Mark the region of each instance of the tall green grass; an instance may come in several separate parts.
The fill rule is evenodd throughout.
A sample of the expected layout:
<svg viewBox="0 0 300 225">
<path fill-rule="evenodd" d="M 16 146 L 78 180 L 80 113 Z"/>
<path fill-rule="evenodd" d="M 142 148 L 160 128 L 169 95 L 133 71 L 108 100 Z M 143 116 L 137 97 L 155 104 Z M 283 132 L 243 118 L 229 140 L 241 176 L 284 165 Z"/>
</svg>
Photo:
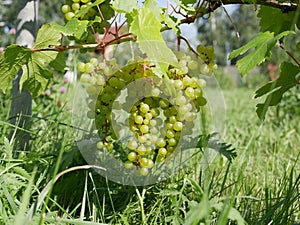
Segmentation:
<svg viewBox="0 0 300 225">
<path fill-rule="evenodd" d="M 255 114 L 255 101 L 251 99 L 254 90 L 242 89 L 224 90 L 227 108 L 226 115 L 226 127 L 222 141 L 233 144 L 237 152 L 237 156 L 231 164 L 224 156 L 219 155 L 212 161 L 205 165 L 201 163 L 202 154 L 195 155 L 183 169 L 174 176 L 158 184 L 144 187 L 125 186 L 114 183 L 99 175 L 92 169 L 84 166 L 86 163 L 81 156 L 73 137 L 73 130 L 71 126 L 70 97 L 62 95 L 53 99 L 44 98 L 36 101 L 33 112 L 32 140 L 29 153 L 20 154 L 18 159 L 12 158 L 13 140 L 8 139 L 11 127 L 8 122 L 9 97 L 2 95 L 2 107 L 0 113 L 1 132 L 0 137 L 0 224 L 24 224 L 25 218 L 29 218 L 30 224 L 159 224 L 295 224 L 300 221 L 300 165 L 299 161 L 300 125 L 299 115 L 278 119 L 270 114 L 267 120 L 262 123 Z M 58 99 L 66 104 L 58 106 Z M 34 209 L 38 200 L 42 205 Z M 62 171 L 61 177 L 56 176 Z M 31 218 L 30 212 L 34 212 Z"/>
</svg>

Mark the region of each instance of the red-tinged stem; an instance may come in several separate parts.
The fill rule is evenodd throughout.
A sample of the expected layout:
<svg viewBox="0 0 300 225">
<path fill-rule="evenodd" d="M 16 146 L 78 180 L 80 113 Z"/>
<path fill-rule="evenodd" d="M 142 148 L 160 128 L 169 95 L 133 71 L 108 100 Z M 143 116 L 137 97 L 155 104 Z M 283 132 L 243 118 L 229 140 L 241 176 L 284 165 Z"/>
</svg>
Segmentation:
<svg viewBox="0 0 300 225">
<path fill-rule="evenodd" d="M 283 50 L 284 50 L 287 55 L 300 67 L 300 63 L 299 62 L 292 54 L 292 53 L 285 49 L 283 45 L 280 43 L 277 45 Z"/>
</svg>

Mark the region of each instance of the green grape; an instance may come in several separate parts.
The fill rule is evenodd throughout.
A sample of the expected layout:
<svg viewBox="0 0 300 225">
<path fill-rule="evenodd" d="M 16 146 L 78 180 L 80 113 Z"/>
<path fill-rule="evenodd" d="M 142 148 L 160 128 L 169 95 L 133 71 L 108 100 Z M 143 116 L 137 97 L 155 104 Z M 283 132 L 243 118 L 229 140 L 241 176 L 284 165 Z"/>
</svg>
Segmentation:
<svg viewBox="0 0 300 225">
<path fill-rule="evenodd" d="M 90 73 L 93 72 L 94 68 L 94 65 L 90 63 L 86 63 L 85 66 L 85 71 L 86 73 Z"/>
<path fill-rule="evenodd" d="M 81 0 L 82 3 L 88 3 L 92 0 Z"/>
<path fill-rule="evenodd" d="M 173 128 L 175 131 L 181 131 L 183 127 L 183 123 L 179 121 L 178 121 L 174 123 Z"/>
<path fill-rule="evenodd" d="M 145 135 L 142 135 L 138 136 L 138 139 L 139 143 L 144 143 L 148 140 L 147 139 Z"/>
<path fill-rule="evenodd" d="M 141 112 L 146 113 L 148 112 L 150 108 L 149 105 L 143 103 L 142 105 L 141 103 L 140 110 Z"/>
<path fill-rule="evenodd" d="M 165 146 L 166 144 L 165 140 L 162 138 L 158 138 L 157 142 L 156 143 L 157 146 L 161 148 Z"/>
<path fill-rule="evenodd" d="M 145 154 L 147 150 L 145 146 L 144 145 L 140 145 L 139 147 L 138 145 L 137 151 L 140 155 L 144 155 Z"/>
<path fill-rule="evenodd" d="M 183 82 L 180 80 L 175 80 L 174 83 L 174 87 L 179 90 L 183 89 L 184 87 Z"/>
<path fill-rule="evenodd" d="M 73 12 L 69 12 L 65 14 L 66 21 L 67 19 L 68 21 L 72 19 L 75 15 Z"/>
<path fill-rule="evenodd" d="M 145 167 L 147 167 L 148 163 L 148 158 L 141 158 L 140 161 L 140 166 Z"/>
<path fill-rule="evenodd" d="M 80 9 L 80 4 L 78 3 L 73 3 L 71 6 L 73 11 L 76 11 Z"/>
<path fill-rule="evenodd" d="M 166 137 L 168 138 L 172 138 L 176 135 L 175 134 L 173 130 L 167 130 L 166 133 Z"/>
<path fill-rule="evenodd" d="M 140 131 L 145 134 L 146 133 L 148 133 L 149 129 L 150 128 L 146 125 L 141 125 L 140 130 Z"/>
<path fill-rule="evenodd" d="M 65 14 L 71 11 L 71 9 L 69 5 L 64 5 L 61 7 L 61 11 Z"/>
<path fill-rule="evenodd" d="M 199 105 L 202 106 L 206 105 L 207 101 L 204 97 L 200 97 L 197 102 L 198 102 Z"/>
<path fill-rule="evenodd" d="M 206 75 L 208 75 L 210 72 L 210 70 L 207 64 L 203 63 L 205 64 L 201 64 L 200 66 L 200 70 L 199 68 L 201 74 Z"/>
<path fill-rule="evenodd" d="M 85 73 L 86 72 L 85 63 L 81 62 L 79 62 L 77 66 L 79 71 L 83 73 Z"/>
<path fill-rule="evenodd" d="M 185 93 L 190 99 L 194 99 L 195 97 L 195 93 L 193 88 L 192 87 L 188 87 L 185 89 Z"/>
<path fill-rule="evenodd" d="M 175 116 L 171 116 L 170 118 L 169 116 L 169 122 L 172 124 L 174 124 L 177 120 Z"/>
<path fill-rule="evenodd" d="M 128 148 L 132 150 L 136 150 L 138 146 L 138 144 L 135 140 L 131 140 L 128 144 Z"/>
<path fill-rule="evenodd" d="M 102 86 L 104 86 L 106 82 L 104 77 L 100 75 L 100 76 L 97 77 L 97 79 L 96 84 Z"/>
<path fill-rule="evenodd" d="M 98 149 L 102 149 L 104 146 L 103 142 L 101 141 L 97 142 L 97 145 L 96 145 Z"/>
<path fill-rule="evenodd" d="M 176 138 L 172 138 L 168 139 L 168 144 L 171 146 L 176 146 L 177 142 L 175 139 Z"/>
<path fill-rule="evenodd" d="M 91 58 L 89 62 L 93 65 L 96 66 L 98 65 L 98 61 L 97 58 Z"/>
<path fill-rule="evenodd" d="M 130 152 L 127 157 L 129 161 L 133 162 L 137 160 L 138 156 L 136 153 L 137 152 Z"/>
<path fill-rule="evenodd" d="M 184 105 L 186 102 L 186 98 L 182 95 L 178 95 L 176 98 L 176 104 L 180 106 Z"/>
<path fill-rule="evenodd" d="M 167 154 L 167 149 L 165 148 L 159 148 L 158 153 L 159 155 L 164 156 Z"/>
<path fill-rule="evenodd" d="M 146 166 L 145 167 L 150 169 L 151 168 L 155 165 L 154 164 L 153 160 L 149 159 L 148 158 L 148 162 Z"/>
<path fill-rule="evenodd" d="M 144 123 L 143 122 L 143 117 L 139 115 L 137 115 L 134 119 L 135 123 L 140 124 Z"/>
<path fill-rule="evenodd" d="M 187 87 L 191 85 L 192 81 L 192 79 L 190 77 L 186 76 L 185 77 L 184 76 L 182 80 L 184 87 Z"/>
<path fill-rule="evenodd" d="M 145 119 L 149 120 L 149 124 L 150 122 L 153 117 L 154 116 L 150 113 L 148 111 L 145 115 Z M 144 123 L 145 123 L 145 122 L 144 121 Z"/>
</svg>

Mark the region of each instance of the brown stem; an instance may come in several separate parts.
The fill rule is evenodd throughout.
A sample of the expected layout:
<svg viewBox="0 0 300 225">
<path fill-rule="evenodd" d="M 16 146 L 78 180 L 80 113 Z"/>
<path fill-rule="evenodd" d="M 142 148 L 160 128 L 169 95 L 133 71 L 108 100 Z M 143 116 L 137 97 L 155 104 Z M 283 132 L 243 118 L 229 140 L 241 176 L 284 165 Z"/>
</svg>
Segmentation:
<svg viewBox="0 0 300 225">
<path fill-rule="evenodd" d="M 179 38 L 184 41 L 185 41 L 185 42 L 188 46 L 188 47 L 198 58 L 199 55 L 192 47 L 187 39 L 181 36 L 178 36 L 178 38 Z"/>
<path fill-rule="evenodd" d="M 277 45 L 283 50 L 284 50 L 287 55 L 300 67 L 300 63 L 299 62 L 292 54 L 292 53 L 285 49 L 283 45 L 280 43 Z"/>
</svg>

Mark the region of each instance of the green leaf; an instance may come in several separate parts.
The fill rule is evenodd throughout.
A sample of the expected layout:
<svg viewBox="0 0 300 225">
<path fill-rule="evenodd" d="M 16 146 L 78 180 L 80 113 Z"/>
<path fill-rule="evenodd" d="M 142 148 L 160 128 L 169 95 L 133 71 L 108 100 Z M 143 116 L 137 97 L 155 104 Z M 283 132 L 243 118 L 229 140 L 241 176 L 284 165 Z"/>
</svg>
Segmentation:
<svg viewBox="0 0 300 225">
<path fill-rule="evenodd" d="M 132 11 L 133 9 L 137 9 L 138 7 L 138 2 L 135 0 L 125 0 L 127 1 L 121 0 L 115 0 L 112 2 L 112 6 L 117 12 L 122 13 L 128 13 Z"/>
<path fill-rule="evenodd" d="M 275 35 L 276 35 L 284 31 L 291 30 L 295 30 L 295 25 L 300 22 L 299 19 L 299 12 L 291 12 L 283 13 L 282 10 L 272 7 L 265 6 L 261 6 L 257 16 L 260 17 L 260 29 L 263 31 L 267 30 L 275 33 Z"/>
<path fill-rule="evenodd" d="M 264 103 L 257 104 L 256 107 L 257 107 L 256 112 L 259 118 L 263 120 L 265 117 L 268 107 L 277 105 L 281 100 L 284 93 L 291 88 L 295 86 L 297 82 L 296 77 L 300 72 L 300 68 L 297 66 L 293 64 L 288 62 L 285 62 L 281 64 L 281 74 L 279 78 L 266 84 L 260 88 L 255 92 L 255 94 L 254 98 L 257 98 L 262 96 L 268 94 L 267 98 L 265 99 Z"/>
<path fill-rule="evenodd" d="M 35 97 L 39 95 L 44 91 L 47 86 L 49 79 L 52 78 L 52 73 L 42 64 L 37 60 L 35 60 L 31 58 L 27 64 L 22 66 L 23 72 L 20 82 L 20 89 L 25 88 L 30 91 L 33 96 Z"/>
<path fill-rule="evenodd" d="M 156 64 L 155 72 L 160 75 L 165 74 L 170 64 L 176 67 L 178 63 L 175 54 L 167 46 L 164 40 L 160 31 L 161 27 L 161 23 L 151 11 L 150 9 L 144 7 L 137 10 L 132 11 L 132 20 L 129 32 L 130 32 L 136 35 L 140 50 L 147 55 L 148 59 L 152 62 Z"/>
<path fill-rule="evenodd" d="M 62 26 L 56 23 L 51 23 L 52 27 L 57 31 L 61 33 L 66 36 L 73 36 L 78 39 L 79 39 L 87 32 L 87 28 L 89 24 L 89 21 L 87 20 L 78 20 L 77 18 L 73 18 L 64 25 L 66 26 Z"/>
<path fill-rule="evenodd" d="M 206 135 L 202 135 L 200 136 L 197 144 L 197 148 L 203 149 L 208 148 L 216 150 L 217 152 L 225 157 L 231 162 L 237 155 L 235 148 L 233 148 L 231 144 L 229 144 L 222 142 L 217 138 L 214 137 L 218 134 L 216 133 L 211 133 L 213 134 Z"/>
<path fill-rule="evenodd" d="M 51 72 L 48 68 L 49 64 L 53 68 L 61 70 L 65 68 L 65 61 L 63 57 L 63 54 L 56 51 L 35 51 L 27 58 L 27 63 L 22 66 L 23 72 L 20 82 L 20 89 L 25 88 L 30 91 L 33 96 L 38 96 L 43 92 L 52 76 Z M 47 24 L 42 26 L 38 32 L 37 36 L 36 41 L 33 48 L 36 50 L 47 48 L 51 45 L 60 45 L 61 35 L 59 31 L 54 28 L 51 24 Z"/>
<path fill-rule="evenodd" d="M 165 23 L 168 27 L 172 28 L 172 29 L 176 35 L 179 35 L 180 33 L 180 29 L 178 29 L 178 25 L 180 24 L 180 20 L 178 18 L 172 17 L 168 14 L 164 14 L 163 17 Z"/>
<path fill-rule="evenodd" d="M 231 220 L 234 221 L 236 221 L 237 225 L 245 225 L 247 224 L 245 220 L 243 218 L 240 212 L 236 209 L 232 207 L 228 206 L 223 203 L 217 203 L 213 205 L 212 204 L 212 208 L 217 211 L 221 213 L 225 211 L 224 210 L 228 211 L 228 215 L 226 217 Z M 226 208 L 230 207 L 229 208 L 229 209 Z"/>
<path fill-rule="evenodd" d="M 252 69 L 256 66 L 259 65 L 266 60 L 270 59 L 272 52 L 271 52 L 273 47 L 274 47 L 278 40 L 290 34 L 294 34 L 296 32 L 290 31 L 286 31 L 281 33 L 274 37 L 274 33 L 267 31 L 268 32 L 261 33 L 257 35 L 254 39 L 242 47 L 231 52 L 229 59 L 231 59 L 236 58 L 236 57 L 245 53 L 254 47 L 254 51 L 251 52 L 246 56 L 241 59 L 237 61 L 237 67 L 241 74 L 244 75 L 246 74 Z"/>
<path fill-rule="evenodd" d="M 27 48 L 22 46 L 16 45 L 12 45 L 5 49 L 6 50 L 0 54 L 0 88 L 4 92 L 6 91 L 7 87 L 11 85 L 12 81 L 16 76 L 18 72 L 21 68 L 23 64 L 27 62 L 30 57 L 32 53 L 31 53 L 30 49 Z"/>
<path fill-rule="evenodd" d="M 55 30 L 51 24 L 45 24 L 38 31 L 35 43 L 33 47 L 34 49 L 47 48 L 50 46 L 48 45 L 56 45 L 60 44 L 61 34 Z"/>
</svg>

